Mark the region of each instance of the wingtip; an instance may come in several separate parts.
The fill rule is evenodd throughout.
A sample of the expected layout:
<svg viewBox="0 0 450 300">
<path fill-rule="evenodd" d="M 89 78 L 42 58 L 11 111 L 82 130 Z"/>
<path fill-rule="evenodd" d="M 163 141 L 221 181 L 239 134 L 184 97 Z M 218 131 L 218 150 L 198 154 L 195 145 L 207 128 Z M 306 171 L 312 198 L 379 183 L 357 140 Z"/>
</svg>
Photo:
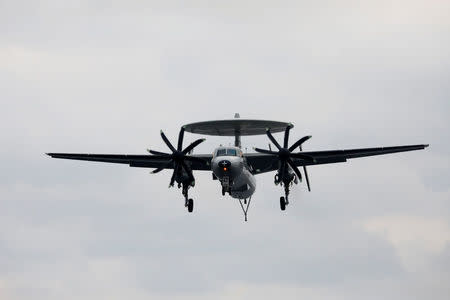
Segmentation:
<svg viewBox="0 0 450 300">
<path fill-rule="evenodd" d="M 425 144 L 423 145 L 424 147 L 425 148 L 429 147 L 429 144 Z"/>
</svg>

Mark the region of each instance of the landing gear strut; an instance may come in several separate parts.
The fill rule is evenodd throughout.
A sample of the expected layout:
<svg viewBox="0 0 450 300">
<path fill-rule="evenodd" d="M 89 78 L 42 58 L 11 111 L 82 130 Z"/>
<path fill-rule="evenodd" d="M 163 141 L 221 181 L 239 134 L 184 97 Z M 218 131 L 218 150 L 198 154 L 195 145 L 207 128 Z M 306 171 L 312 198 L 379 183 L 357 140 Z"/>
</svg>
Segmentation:
<svg viewBox="0 0 450 300">
<path fill-rule="evenodd" d="M 290 204 L 289 203 L 288 199 L 289 193 L 290 192 L 289 188 L 290 183 L 284 182 L 285 195 L 286 205 Z"/>
<path fill-rule="evenodd" d="M 284 198 L 282 195 L 280 198 L 280 208 L 283 212 L 286 208 L 286 207 L 289 203 L 288 197 L 289 195 L 290 190 L 290 186 L 292 182 L 293 181 L 284 181 L 283 180 L 282 185 L 284 185 L 285 194 Z"/>
</svg>

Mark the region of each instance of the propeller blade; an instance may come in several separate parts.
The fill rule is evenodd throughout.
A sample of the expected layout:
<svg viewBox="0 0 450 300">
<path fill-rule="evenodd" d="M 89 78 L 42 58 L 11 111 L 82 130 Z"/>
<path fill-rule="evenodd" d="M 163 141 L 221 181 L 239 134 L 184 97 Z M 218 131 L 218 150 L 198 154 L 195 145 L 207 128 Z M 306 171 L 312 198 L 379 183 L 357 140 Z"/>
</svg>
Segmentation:
<svg viewBox="0 0 450 300">
<path fill-rule="evenodd" d="M 188 153 L 201 143 L 205 141 L 205 139 L 199 139 L 195 141 L 188 146 L 182 151 L 184 155 Z"/>
<path fill-rule="evenodd" d="M 170 154 L 162 152 L 152 150 L 148 149 L 146 150 L 151 154 L 159 156 L 170 156 Z"/>
<path fill-rule="evenodd" d="M 306 166 L 303 166 L 303 168 L 305 175 L 306 180 L 309 193 L 310 192 L 311 192 L 309 179 Z M 303 151 L 302 148 L 301 144 L 300 146 L 299 144 L 299 150 L 302 151 Z"/>
<path fill-rule="evenodd" d="M 292 159 L 289 158 L 287 161 L 287 162 L 291 167 L 293 169 L 297 176 L 301 183 L 302 181 L 302 176 L 299 170 L 292 160 Z"/>
<path fill-rule="evenodd" d="M 290 147 L 289 146 L 289 151 L 292 152 L 297 146 L 301 146 L 302 142 L 303 143 L 312 137 L 313 136 L 304 136 L 295 143 Z"/>
<path fill-rule="evenodd" d="M 270 129 L 267 129 L 266 132 L 267 135 L 274 145 L 280 150 L 281 150 L 281 146 L 278 143 L 273 136 L 270 131 Z"/>
<path fill-rule="evenodd" d="M 291 126 L 287 126 L 285 131 L 284 138 L 284 143 L 283 147 L 286 148 L 288 148 L 289 132 L 291 128 Z"/>
<path fill-rule="evenodd" d="M 314 157 L 300 153 L 292 153 L 291 152 L 290 157 L 298 158 L 313 162 L 316 162 L 316 159 Z"/>
<path fill-rule="evenodd" d="M 163 140 L 166 144 L 171 150 L 172 152 L 176 152 L 176 150 L 170 142 L 162 130 L 161 131 L 160 133 Z"/>
<path fill-rule="evenodd" d="M 177 162 L 174 167 L 174 169 L 170 182 L 169 187 L 173 186 L 178 172 L 179 170 L 179 165 Z"/>
<path fill-rule="evenodd" d="M 169 165 L 173 163 L 173 160 L 169 160 L 165 165 L 158 168 L 152 171 L 151 173 L 154 174 L 158 173 L 163 170 L 167 168 L 168 168 Z"/>
<path fill-rule="evenodd" d="M 184 127 L 185 126 L 181 127 L 178 138 L 178 141 L 177 150 L 180 151 L 182 150 L 182 146 L 184 137 L 184 131 L 185 131 Z"/>
<path fill-rule="evenodd" d="M 310 192 L 311 192 L 310 184 L 308 175 L 306 166 L 303 166 L 303 168 L 305 175 L 307 185 L 309 193 Z"/>
<path fill-rule="evenodd" d="M 254 148 L 255 151 L 261 153 L 274 155 L 278 155 L 278 152 L 276 152 L 268 150 L 258 148 Z"/>
<path fill-rule="evenodd" d="M 158 173 L 166 168 L 162 167 L 159 167 L 161 168 L 158 168 L 152 171 L 151 173 L 154 174 Z"/>
</svg>

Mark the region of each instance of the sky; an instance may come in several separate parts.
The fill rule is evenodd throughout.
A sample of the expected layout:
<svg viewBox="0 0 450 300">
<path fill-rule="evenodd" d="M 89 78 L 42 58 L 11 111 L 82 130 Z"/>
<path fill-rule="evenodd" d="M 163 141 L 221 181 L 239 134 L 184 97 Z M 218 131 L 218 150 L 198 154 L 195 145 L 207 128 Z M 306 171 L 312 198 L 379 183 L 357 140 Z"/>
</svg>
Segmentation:
<svg viewBox="0 0 450 300">
<path fill-rule="evenodd" d="M 450 294 L 450 34 L 450 2 L 436 0 L 346 1 L 20 1 L 0 0 L 0 300 L 45 299 L 268 299 L 448 299 Z M 310 167 L 311 194 L 303 183 L 294 187 L 286 212 L 279 210 L 280 187 L 273 184 L 274 173 L 258 175 L 248 222 L 244 222 L 237 200 L 221 196 L 221 188 L 208 172 L 195 172 L 196 186 L 189 192 L 196 202 L 193 214 L 187 214 L 180 190 L 168 188 L 170 170 L 151 176 L 150 170 L 119 165 L 51 159 L 45 152 L 112 153 L 145 154 L 145 148 L 168 151 L 158 133 L 162 129 L 175 142 L 180 126 L 192 122 L 232 118 L 237 111 L 241 117 L 293 122 L 292 142 L 305 135 L 312 135 L 303 150 L 339 149 L 429 143 L 427 150 L 351 160 L 346 163 Z M 194 153 L 211 153 L 216 145 L 232 143 L 232 138 L 207 137 Z M 266 136 L 242 137 L 243 148 L 250 153 L 253 146 L 268 147 Z M 202 136 L 186 134 L 185 144 Z"/>
</svg>

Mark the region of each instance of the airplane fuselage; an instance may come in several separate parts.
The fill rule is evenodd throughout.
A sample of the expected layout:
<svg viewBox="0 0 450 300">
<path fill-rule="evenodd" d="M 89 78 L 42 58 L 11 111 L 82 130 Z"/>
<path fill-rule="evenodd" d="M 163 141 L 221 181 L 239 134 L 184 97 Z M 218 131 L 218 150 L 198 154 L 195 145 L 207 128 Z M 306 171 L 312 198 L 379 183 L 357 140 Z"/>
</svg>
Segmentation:
<svg viewBox="0 0 450 300">
<path fill-rule="evenodd" d="M 236 147 L 219 147 L 215 149 L 211 162 L 212 171 L 215 177 L 221 182 L 223 195 L 227 191 L 231 197 L 239 199 L 248 199 L 255 192 L 256 186 L 256 181 L 253 175 L 250 171 L 244 156 L 240 148 Z"/>
</svg>

